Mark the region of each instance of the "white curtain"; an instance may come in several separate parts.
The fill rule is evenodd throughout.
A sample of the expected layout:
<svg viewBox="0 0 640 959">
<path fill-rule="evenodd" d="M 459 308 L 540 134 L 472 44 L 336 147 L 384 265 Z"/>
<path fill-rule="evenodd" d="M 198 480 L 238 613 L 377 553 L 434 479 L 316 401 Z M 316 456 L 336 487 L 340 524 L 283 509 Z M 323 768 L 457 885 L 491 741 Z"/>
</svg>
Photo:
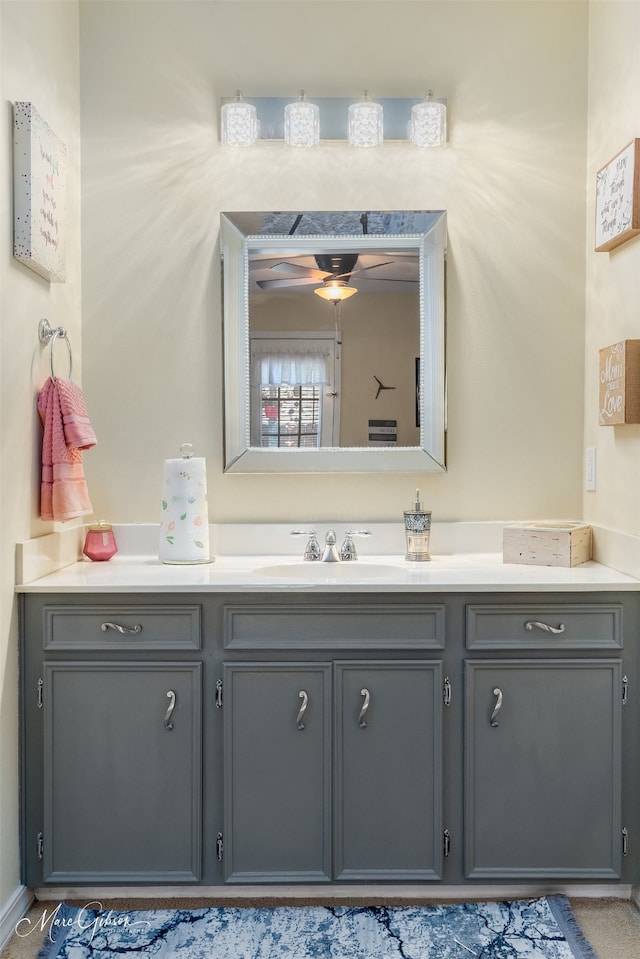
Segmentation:
<svg viewBox="0 0 640 959">
<path fill-rule="evenodd" d="M 329 355 L 325 350 L 321 350 L 316 347 L 307 349 L 296 347 L 289 350 L 280 347 L 251 345 L 251 386 L 280 386 L 284 384 L 292 386 L 305 386 L 329 383 L 328 364 Z"/>
</svg>

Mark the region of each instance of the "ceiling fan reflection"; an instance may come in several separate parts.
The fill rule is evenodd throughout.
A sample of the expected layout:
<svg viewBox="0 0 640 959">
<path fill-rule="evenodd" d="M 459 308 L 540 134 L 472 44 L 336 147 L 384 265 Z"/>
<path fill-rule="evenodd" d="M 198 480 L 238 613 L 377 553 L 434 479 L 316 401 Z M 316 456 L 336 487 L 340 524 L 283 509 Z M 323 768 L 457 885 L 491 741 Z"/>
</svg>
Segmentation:
<svg viewBox="0 0 640 959">
<path fill-rule="evenodd" d="M 314 256 L 318 269 L 287 261 L 277 263 L 269 268 L 274 272 L 288 274 L 282 278 L 257 280 L 256 285 L 263 290 L 321 284 L 318 290 L 313 291 L 324 295 L 321 291 L 330 285 L 345 288 L 353 276 L 394 264 L 394 260 L 383 259 L 369 265 L 356 268 L 359 260 L 359 254 L 344 253 L 340 254 L 319 254 Z M 370 276 L 369 280 L 382 280 L 393 283 L 395 278 Z M 399 283 L 407 280 L 398 280 Z M 355 291 L 355 287 L 349 289 Z"/>
</svg>

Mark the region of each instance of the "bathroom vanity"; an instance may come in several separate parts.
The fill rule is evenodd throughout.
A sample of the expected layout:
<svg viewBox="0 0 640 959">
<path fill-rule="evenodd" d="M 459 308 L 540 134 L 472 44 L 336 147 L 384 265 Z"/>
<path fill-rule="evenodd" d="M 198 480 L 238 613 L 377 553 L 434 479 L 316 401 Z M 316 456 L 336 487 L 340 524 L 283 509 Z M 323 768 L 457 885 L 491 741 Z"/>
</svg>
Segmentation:
<svg viewBox="0 0 640 959">
<path fill-rule="evenodd" d="M 23 880 L 28 886 L 309 884 L 638 883 L 640 879 L 639 713 L 637 692 L 640 601 L 637 581 L 592 563 L 572 570 L 506 566 L 494 555 L 407 571 L 399 560 L 398 576 L 318 574 L 266 575 L 235 561 L 188 569 L 125 559 L 107 564 L 80 563 L 21 588 Z"/>
</svg>

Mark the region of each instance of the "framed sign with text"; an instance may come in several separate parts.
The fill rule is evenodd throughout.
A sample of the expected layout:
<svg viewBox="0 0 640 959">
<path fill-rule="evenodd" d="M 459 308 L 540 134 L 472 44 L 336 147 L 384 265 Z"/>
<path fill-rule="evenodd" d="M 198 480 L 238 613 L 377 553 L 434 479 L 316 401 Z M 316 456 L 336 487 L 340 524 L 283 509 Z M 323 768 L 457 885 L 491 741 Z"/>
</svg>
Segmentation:
<svg viewBox="0 0 640 959">
<path fill-rule="evenodd" d="M 598 171 L 596 181 L 596 205 L 595 248 L 596 252 L 608 252 L 640 232 L 640 138 L 636 138 L 602 168 Z"/>
<path fill-rule="evenodd" d="M 599 350 L 599 424 L 603 426 L 611 426 L 640 423 L 640 339 L 628 339 Z"/>
<path fill-rule="evenodd" d="M 40 275 L 52 282 L 65 282 L 65 202 L 66 180 L 66 146 L 30 102 L 19 101 L 14 104 L 14 257 Z"/>
</svg>

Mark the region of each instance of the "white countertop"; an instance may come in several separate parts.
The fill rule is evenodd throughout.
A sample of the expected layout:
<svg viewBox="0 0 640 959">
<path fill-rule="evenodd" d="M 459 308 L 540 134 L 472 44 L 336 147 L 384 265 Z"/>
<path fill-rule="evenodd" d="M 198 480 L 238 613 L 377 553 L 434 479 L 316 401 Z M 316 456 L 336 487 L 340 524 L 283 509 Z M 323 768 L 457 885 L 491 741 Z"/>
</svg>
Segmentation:
<svg viewBox="0 0 640 959">
<path fill-rule="evenodd" d="M 17 587 L 21 593 L 107 593 L 286 592 L 512 592 L 538 590 L 565 592 L 640 590 L 640 580 L 595 562 L 590 562 L 571 568 L 512 564 L 503 564 L 502 553 L 458 553 L 433 556 L 429 563 L 407 563 L 401 555 L 365 556 L 353 563 L 303 563 L 298 556 L 268 555 L 246 556 L 218 556 L 213 563 L 202 565 L 167 565 L 150 555 L 117 555 L 108 562 L 80 561 Z"/>
</svg>

